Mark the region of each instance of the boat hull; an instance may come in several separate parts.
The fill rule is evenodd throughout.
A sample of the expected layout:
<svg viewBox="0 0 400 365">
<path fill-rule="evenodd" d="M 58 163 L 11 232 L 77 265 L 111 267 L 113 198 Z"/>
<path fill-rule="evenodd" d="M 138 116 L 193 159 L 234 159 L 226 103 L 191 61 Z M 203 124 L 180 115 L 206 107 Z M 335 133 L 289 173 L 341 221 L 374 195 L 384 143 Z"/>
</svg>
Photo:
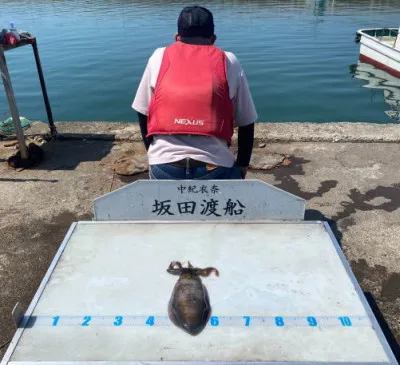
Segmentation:
<svg viewBox="0 0 400 365">
<path fill-rule="evenodd" d="M 369 36 L 364 33 L 360 32 L 361 36 L 360 45 L 360 61 L 374 65 L 374 66 L 384 70 L 394 76 L 400 79 L 400 50 L 393 47 L 384 43 L 373 37 Z"/>
</svg>

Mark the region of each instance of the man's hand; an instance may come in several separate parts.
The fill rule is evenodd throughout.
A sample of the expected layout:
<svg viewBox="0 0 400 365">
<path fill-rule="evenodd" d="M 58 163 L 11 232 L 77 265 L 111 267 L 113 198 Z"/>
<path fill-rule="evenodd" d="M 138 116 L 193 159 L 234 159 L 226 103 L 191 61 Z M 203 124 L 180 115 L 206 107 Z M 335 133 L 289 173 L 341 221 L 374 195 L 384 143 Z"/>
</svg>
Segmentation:
<svg viewBox="0 0 400 365">
<path fill-rule="evenodd" d="M 239 168 L 241 172 L 242 179 L 244 179 L 247 173 L 247 167 L 249 164 L 251 159 L 254 137 L 254 123 L 243 127 L 239 127 L 238 132 L 238 150 L 237 155 L 236 164 Z"/>
<path fill-rule="evenodd" d="M 152 141 L 152 137 L 148 138 L 146 137 L 147 135 L 148 130 L 147 129 L 147 123 L 148 119 L 147 115 L 142 114 L 138 112 L 137 115 L 138 113 L 139 124 L 143 142 L 147 151 Z"/>
</svg>

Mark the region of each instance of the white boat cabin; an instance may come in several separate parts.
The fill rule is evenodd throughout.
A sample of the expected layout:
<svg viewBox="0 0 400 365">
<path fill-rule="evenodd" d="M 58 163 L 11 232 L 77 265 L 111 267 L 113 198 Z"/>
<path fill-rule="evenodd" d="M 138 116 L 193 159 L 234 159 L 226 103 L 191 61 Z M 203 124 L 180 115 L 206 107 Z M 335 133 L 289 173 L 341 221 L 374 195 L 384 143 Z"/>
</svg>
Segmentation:
<svg viewBox="0 0 400 365">
<path fill-rule="evenodd" d="M 363 29 L 358 31 L 357 33 L 359 36 L 364 35 L 370 36 L 383 43 L 397 49 L 400 49 L 400 37 L 398 36 L 400 32 L 399 33 L 400 28 L 377 28 L 375 29 Z"/>
<path fill-rule="evenodd" d="M 357 35 L 356 42 L 360 42 L 360 61 L 362 62 L 371 64 L 376 67 L 386 71 L 395 77 L 400 78 L 400 28 L 376 28 L 372 29 L 362 29 L 357 31 Z"/>
</svg>

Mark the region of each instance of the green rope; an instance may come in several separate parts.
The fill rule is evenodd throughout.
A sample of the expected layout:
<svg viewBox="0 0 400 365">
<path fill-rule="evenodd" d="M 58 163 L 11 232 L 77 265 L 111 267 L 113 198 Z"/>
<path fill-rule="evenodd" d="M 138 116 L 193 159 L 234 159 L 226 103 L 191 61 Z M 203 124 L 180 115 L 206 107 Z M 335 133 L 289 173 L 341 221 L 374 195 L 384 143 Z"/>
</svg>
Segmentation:
<svg viewBox="0 0 400 365">
<path fill-rule="evenodd" d="M 13 121 L 11 117 L 3 121 L 0 121 L 0 134 L 7 135 L 15 134 L 15 129 Z M 31 120 L 30 122 L 27 118 L 21 117 L 20 118 L 20 123 L 23 130 L 25 130 L 31 127 Z"/>
</svg>

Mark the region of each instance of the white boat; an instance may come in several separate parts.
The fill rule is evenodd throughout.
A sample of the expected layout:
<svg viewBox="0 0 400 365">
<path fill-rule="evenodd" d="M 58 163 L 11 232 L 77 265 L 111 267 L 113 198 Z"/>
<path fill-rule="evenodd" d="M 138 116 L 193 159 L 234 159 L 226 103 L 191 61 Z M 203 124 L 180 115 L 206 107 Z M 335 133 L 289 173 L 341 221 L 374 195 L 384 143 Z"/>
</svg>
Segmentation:
<svg viewBox="0 0 400 365">
<path fill-rule="evenodd" d="M 359 61 L 356 65 L 352 65 L 351 72 L 355 78 L 362 80 L 367 83 L 361 87 L 375 89 L 379 89 L 383 91 L 384 102 L 389 106 L 389 110 L 386 110 L 385 113 L 389 118 L 396 122 L 400 122 L 400 80 L 383 70 L 378 69 L 371 65 Z"/>
<path fill-rule="evenodd" d="M 373 29 L 362 29 L 357 31 L 357 35 L 356 42 L 360 42 L 360 61 L 371 64 L 386 71 L 396 77 L 400 78 L 400 43 L 399 28 L 375 28 Z"/>
</svg>

